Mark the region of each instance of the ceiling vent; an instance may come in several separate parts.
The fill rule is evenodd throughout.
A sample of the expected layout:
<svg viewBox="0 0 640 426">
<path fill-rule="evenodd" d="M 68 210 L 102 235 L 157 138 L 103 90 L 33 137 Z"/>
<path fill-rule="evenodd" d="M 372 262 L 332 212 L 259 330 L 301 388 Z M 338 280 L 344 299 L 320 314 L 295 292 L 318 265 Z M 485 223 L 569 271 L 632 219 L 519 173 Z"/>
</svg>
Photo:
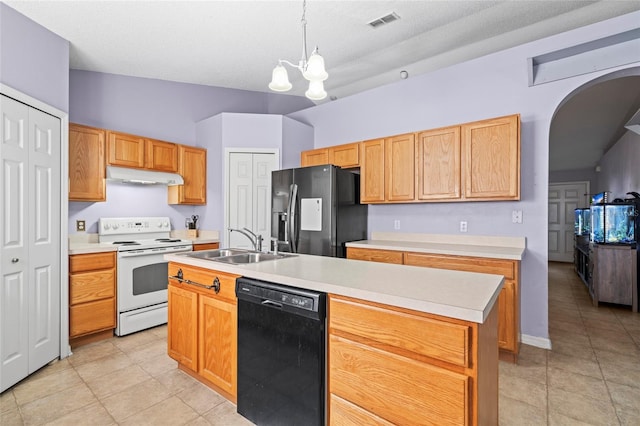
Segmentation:
<svg viewBox="0 0 640 426">
<path fill-rule="evenodd" d="M 393 12 L 386 15 L 368 22 L 368 26 L 369 25 L 373 28 L 377 28 L 386 24 L 388 24 L 401 18 L 394 12 Z"/>
</svg>

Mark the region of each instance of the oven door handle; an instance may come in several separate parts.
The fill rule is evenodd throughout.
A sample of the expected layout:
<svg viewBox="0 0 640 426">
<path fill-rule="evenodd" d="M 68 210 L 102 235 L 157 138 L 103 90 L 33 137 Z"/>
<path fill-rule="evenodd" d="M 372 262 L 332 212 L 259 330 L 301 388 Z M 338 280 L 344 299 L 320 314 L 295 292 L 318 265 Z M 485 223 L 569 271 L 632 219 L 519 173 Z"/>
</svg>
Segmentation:
<svg viewBox="0 0 640 426">
<path fill-rule="evenodd" d="M 200 287 L 207 289 L 214 289 L 215 293 L 219 293 L 220 289 L 220 279 L 216 276 L 213 281 L 211 285 L 202 284 L 188 279 L 184 279 L 183 270 L 180 268 L 175 276 L 169 276 L 170 279 L 173 279 L 185 284 L 192 285 Z"/>
</svg>

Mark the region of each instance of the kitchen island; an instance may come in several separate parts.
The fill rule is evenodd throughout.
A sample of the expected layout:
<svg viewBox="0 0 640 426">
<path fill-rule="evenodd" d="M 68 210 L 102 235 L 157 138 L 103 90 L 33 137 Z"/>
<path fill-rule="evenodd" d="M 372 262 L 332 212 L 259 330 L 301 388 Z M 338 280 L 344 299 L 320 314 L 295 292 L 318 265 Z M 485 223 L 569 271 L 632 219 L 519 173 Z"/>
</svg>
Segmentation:
<svg viewBox="0 0 640 426">
<path fill-rule="evenodd" d="M 503 284 L 503 276 L 303 255 L 250 264 L 235 265 L 176 254 L 164 256 L 170 261 L 169 276 L 181 269 L 185 279 L 207 284 L 218 281 L 218 293 L 170 280 L 169 293 L 169 353 L 179 361 L 181 369 L 201 379 L 204 367 L 213 365 L 207 359 L 207 353 L 217 353 L 215 366 L 228 365 L 225 382 L 235 381 L 235 351 L 233 338 L 226 338 L 225 350 L 203 349 L 199 344 L 209 336 L 201 334 L 203 327 L 216 321 L 204 319 L 203 310 L 218 298 L 224 303 L 217 318 L 227 317 L 226 325 L 216 325 L 230 334 L 237 321 L 232 291 L 234 277 L 241 276 L 328 293 L 328 354 L 327 389 L 328 419 L 330 424 L 354 423 L 498 424 L 498 382 L 497 299 Z M 235 403 L 235 388 L 232 382 L 221 392 Z M 205 378 L 203 382 L 219 390 L 221 386 Z M 220 359 L 220 353 L 234 359 Z M 190 354 L 174 354 L 184 350 Z"/>
</svg>

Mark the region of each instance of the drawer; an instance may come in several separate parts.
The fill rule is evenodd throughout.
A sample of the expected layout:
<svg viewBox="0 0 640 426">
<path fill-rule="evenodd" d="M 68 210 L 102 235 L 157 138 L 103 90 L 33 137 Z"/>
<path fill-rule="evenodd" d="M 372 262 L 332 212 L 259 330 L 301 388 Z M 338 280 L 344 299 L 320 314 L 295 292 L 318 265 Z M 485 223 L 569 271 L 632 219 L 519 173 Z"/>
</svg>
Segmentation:
<svg viewBox="0 0 640 426">
<path fill-rule="evenodd" d="M 81 254 L 75 255 L 69 255 L 69 272 L 72 273 L 96 270 L 104 269 L 115 268 L 116 264 L 116 252 L 106 252 L 104 253 Z"/>
<path fill-rule="evenodd" d="M 399 311 L 379 305 L 372 305 L 336 297 L 332 295 L 329 300 L 329 331 L 340 330 L 347 333 L 377 342 L 382 345 L 444 361 L 453 364 L 465 367 L 469 366 L 470 361 L 469 356 L 471 336 L 470 326 L 441 321 L 403 311 Z"/>
<path fill-rule="evenodd" d="M 393 426 L 393 424 L 354 404 L 333 394 L 330 394 L 329 399 L 329 413 L 330 415 L 329 424 L 335 425 L 348 426 L 375 425 L 384 426 Z"/>
<path fill-rule="evenodd" d="M 71 338 L 93 332 L 116 328 L 115 298 L 98 301 L 87 303 L 70 307 L 70 316 L 69 320 L 70 324 L 69 332 Z"/>
<path fill-rule="evenodd" d="M 372 261 L 377 262 L 397 264 L 403 264 L 403 252 L 390 250 L 381 250 L 367 249 L 348 247 L 347 250 L 347 259 Z"/>
<path fill-rule="evenodd" d="M 407 252 L 405 255 L 405 264 L 415 266 L 429 267 L 443 269 L 502 275 L 507 279 L 515 279 L 515 261 L 509 260 L 493 259 L 474 257 L 439 255 Z"/>
<path fill-rule="evenodd" d="M 241 275 L 237 275 L 216 271 L 171 262 L 169 265 L 169 276 L 176 276 L 179 269 L 182 269 L 184 280 L 189 280 L 193 282 L 209 286 L 213 284 L 216 277 L 220 283 L 220 290 L 217 294 L 213 289 L 208 289 L 195 285 L 184 283 L 179 284 L 183 288 L 199 292 L 209 296 L 222 298 L 231 301 L 236 301 L 235 288 L 235 280 Z M 177 283 L 177 280 L 172 280 L 172 282 Z"/>
<path fill-rule="evenodd" d="M 218 249 L 219 247 L 219 243 L 194 243 L 193 246 L 193 250 L 196 251 L 205 250 Z"/>
<path fill-rule="evenodd" d="M 115 296 L 115 269 L 107 269 L 109 270 L 81 273 L 77 273 L 70 276 L 70 305 L 98 300 L 113 297 Z"/>
<path fill-rule="evenodd" d="M 471 408 L 470 399 L 470 380 L 468 376 L 417 361 L 336 336 L 329 336 L 329 393 L 344 399 L 394 424 L 403 424 L 468 425 Z"/>
</svg>

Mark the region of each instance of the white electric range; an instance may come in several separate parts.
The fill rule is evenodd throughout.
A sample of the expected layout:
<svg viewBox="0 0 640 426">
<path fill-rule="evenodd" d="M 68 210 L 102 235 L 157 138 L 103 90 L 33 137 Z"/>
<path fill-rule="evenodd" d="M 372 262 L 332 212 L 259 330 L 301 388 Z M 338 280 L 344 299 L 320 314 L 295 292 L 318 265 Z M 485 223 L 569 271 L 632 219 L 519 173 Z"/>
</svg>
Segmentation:
<svg viewBox="0 0 640 426">
<path fill-rule="evenodd" d="M 167 296 L 168 278 L 168 262 L 164 260 L 164 254 L 192 251 L 192 241 L 170 237 L 171 228 L 169 217 L 128 217 L 126 218 L 100 218 L 98 226 L 99 242 L 117 244 L 117 319 L 116 335 L 121 336 L 166 323 L 168 312 Z"/>
</svg>

